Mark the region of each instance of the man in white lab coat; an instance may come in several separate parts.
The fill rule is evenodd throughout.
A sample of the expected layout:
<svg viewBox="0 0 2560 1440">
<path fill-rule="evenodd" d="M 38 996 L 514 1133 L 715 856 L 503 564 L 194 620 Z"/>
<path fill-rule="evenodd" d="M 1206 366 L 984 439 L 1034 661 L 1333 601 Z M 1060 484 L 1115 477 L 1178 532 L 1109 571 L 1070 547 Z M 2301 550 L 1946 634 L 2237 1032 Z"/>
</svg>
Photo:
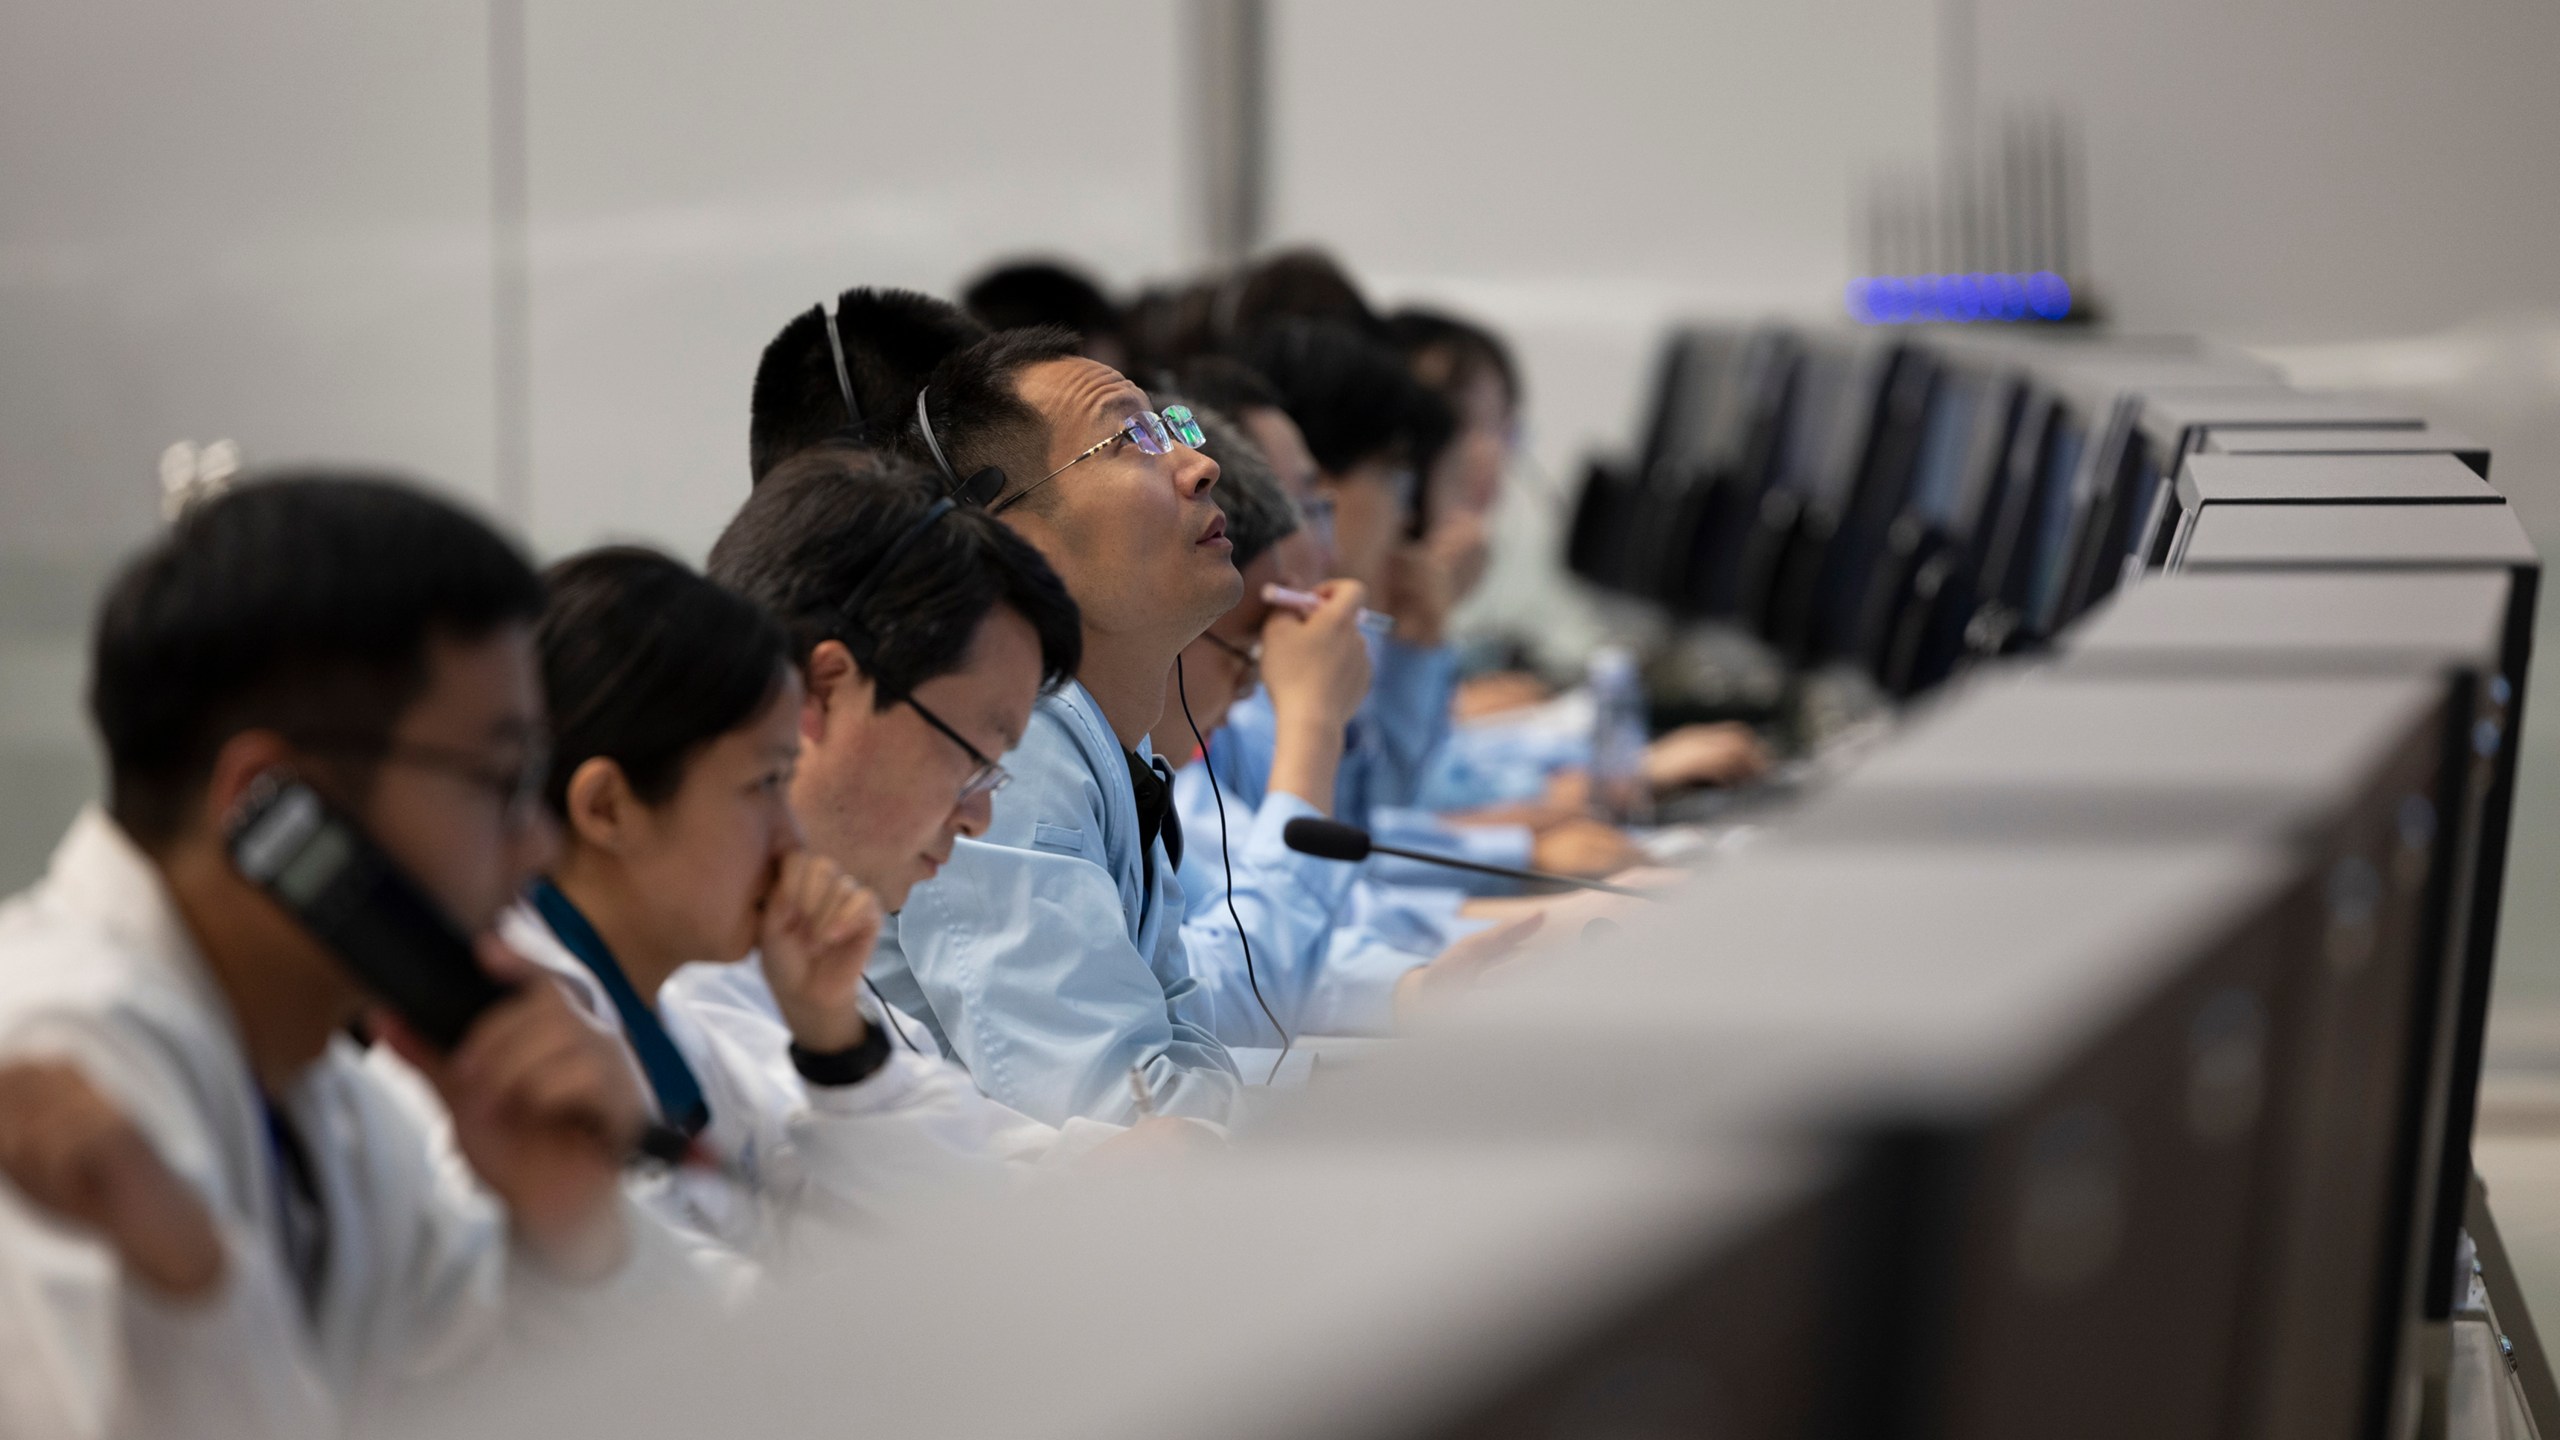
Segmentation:
<svg viewBox="0 0 2560 1440">
<path fill-rule="evenodd" d="M 628 1068 L 551 983 L 489 938 L 489 927 L 555 845 L 538 797 L 544 723 L 531 631 L 540 585 L 513 547 L 455 508 L 394 482 L 312 474 L 254 481 L 194 506 L 118 580 L 99 618 L 90 699 L 110 768 L 110 803 L 78 817 L 40 884 L 0 908 L 0 1258 L 0 1414 L 39 1435 L 331 1435 L 526 1321 L 573 1319 L 611 1290 L 673 1276 L 672 1252 L 623 1201 L 619 1177 L 643 1115 Z M 478 945 L 483 968 L 511 987 L 442 1055 L 394 1020 L 380 1033 L 425 1075 L 452 1117 L 448 1151 L 426 1111 L 369 1065 L 348 1031 L 370 1004 L 353 970 L 234 865 L 225 827 L 262 778 L 300 780 L 346 814 Z"/>
</svg>

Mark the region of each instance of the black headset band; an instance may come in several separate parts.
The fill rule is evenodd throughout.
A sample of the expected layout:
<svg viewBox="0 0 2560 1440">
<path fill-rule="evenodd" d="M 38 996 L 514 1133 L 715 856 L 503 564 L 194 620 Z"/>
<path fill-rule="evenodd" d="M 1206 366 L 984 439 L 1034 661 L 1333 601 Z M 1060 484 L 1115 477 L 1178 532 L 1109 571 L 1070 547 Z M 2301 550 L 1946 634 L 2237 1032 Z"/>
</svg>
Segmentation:
<svg viewBox="0 0 2560 1440">
<path fill-rule="evenodd" d="M 1000 467 L 990 466 L 981 468 L 964 481 L 946 456 L 930 419 L 928 400 L 930 385 L 919 390 L 916 402 L 916 427 L 932 459 L 949 487 L 947 493 L 959 501 L 975 508 L 987 508 L 1003 490 L 1006 483 L 1005 473 Z"/>
</svg>

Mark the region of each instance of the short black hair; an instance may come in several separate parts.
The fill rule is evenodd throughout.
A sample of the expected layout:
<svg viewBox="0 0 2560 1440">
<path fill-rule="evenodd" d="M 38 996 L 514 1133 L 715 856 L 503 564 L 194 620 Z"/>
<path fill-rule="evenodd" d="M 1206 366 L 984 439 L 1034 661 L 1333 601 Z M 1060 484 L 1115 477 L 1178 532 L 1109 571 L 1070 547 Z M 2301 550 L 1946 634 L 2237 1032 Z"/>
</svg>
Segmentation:
<svg viewBox="0 0 2560 1440">
<path fill-rule="evenodd" d="M 1195 396 L 1175 394 L 1157 397 L 1162 403 L 1188 404 L 1206 436 L 1206 451 L 1219 462 L 1220 476 L 1210 495 L 1227 519 L 1227 536 L 1232 546 L 1231 561 L 1240 571 L 1304 525 L 1302 514 L 1280 482 L 1264 452 L 1239 423 Z"/>
<path fill-rule="evenodd" d="M 783 628 L 754 602 L 710 581 L 675 559 L 645 547 L 612 545 L 565 558 L 543 572 L 548 598 L 537 632 L 554 749 L 543 795 L 555 813 L 566 818 L 569 779 L 591 758 L 612 759 L 639 800 L 654 807 L 672 797 L 700 748 L 756 718 L 779 692 L 792 660 Z"/>
<path fill-rule="evenodd" d="M 1124 311 L 1122 335 L 1134 372 L 1152 375 L 1161 371 L 1170 371 L 1214 349 L 1219 339 L 1216 324 L 1223 287 L 1215 278 L 1179 284 L 1153 286 L 1141 292 Z"/>
<path fill-rule="evenodd" d="M 811 306 L 786 323 L 760 356 L 751 395 L 750 440 L 751 478 L 759 480 L 781 462 L 806 447 L 837 437 L 885 445 L 911 424 L 915 394 L 937 364 L 986 336 L 986 329 L 951 303 L 913 291 L 858 288 L 844 291 L 837 299 L 837 330 L 845 352 L 847 375 L 862 415 L 859 425 L 850 420 L 827 334 L 824 306 Z"/>
<path fill-rule="evenodd" d="M 1346 269 L 1329 254 L 1311 247 L 1279 251 L 1246 268 L 1230 282 L 1233 288 L 1224 321 L 1226 333 L 1245 341 L 1265 326 L 1284 319 L 1329 320 L 1375 338 L 1384 338 L 1383 325 Z"/>
<path fill-rule="evenodd" d="M 1388 317 L 1387 331 L 1420 381 L 1450 401 L 1481 375 L 1491 374 L 1503 390 L 1507 404 L 1516 410 L 1524 397 L 1518 370 L 1507 344 L 1489 328 L 1444 312 L 1413 306 Z"/>
<path fill-rule="evenodd" d="M 330 744 L 356 759 L 382 744 L 429 683 L 429 644 L 436 637 L 474 643 L 512 622 L 532 622 L 542 609 L 542 586 L 525 556 L 486 524 L 406 480 L 363 472 L 308 470 L 257 475 L 183 511 L 171 528 L 128 564 L 103 599 L 94 636 L 88 704 L 108 759 L 111 814 L 137 843 L 154 850 L 182 835 L 222 746 L 242 730 L 272 729 L 304 745 Z"/>
<path fill-rule="evenodd" d="M 1080 356 L 1080 339 L 1072 332 L 1052 326 L 999 331 L 949 358 L 934 371 L 925 397 L 933 438 L 949 467 L 944 488 L 965 483 L 987 466 L 1005 471 L 1007 494 L 1027 488 L 1041 480 L 1050 440 L 1048 419 L 1020 396 L 1020 373 L 1036 364 Z M 933 463 L 921 432 L 909 431 L 916 458 Z"/>
<path fill-rule="evenodd" d="M 1081 663 L 1081 617 L 1063 583 L 1033 546 L 981 510 L 956 505 L 927 525 L 921 522 L 946 498 L 940 479 L 908 463 L 871 471 L 850 465 L 840 452 L 822 446 L 786 461 L 757 488 L 711 549 L 709 576 L 766 608 L 785 627 L 795 663 L 803 665 L 816 646 L 830 639 L 844 644 L 874 684 L 876 706 L 885 708 L 927 681 L 960 668 L 983 620 L 1001 604 L 1031 623 L 1041 646 L 1044 687 L 1064 683 Z"/>
<path fill-rule="evenodd" d="M 1122 315 L 1102 288 L 1084 272 L 1051 259 L 1009 261 L 991 269 L 966 288 L 961 299 L 968 312 L 991 331 L 1052 325 L 1087 338 L 1119 336 Z"/>
<path fill-rule="evenodd" d="M 1331 321 L 1286 318 L 1264 327 L 1246 343 L 1241 356 L 1280 394 L 1284 408 L 1302 432 L 1312 455 L 1326 473 L 1338 475 L 1374 458 L 1393 457 L 1423 466 L 1447 439 L 1453 425 L 1446 404 L 1415 380 L 1398 353 L 1350 326 Z"/>
<path fill-rule="evenodd" d="M 1176 372 L 1173 389 L 1230 417 L 1241 417 L 1245 411 L 1258 408 L 1285 409 L 1285 401 L 1277 389 L 1262 375 L 1240 360 L 1225 355 L 1205 355 L 1192 358 Z"/>
</svg>

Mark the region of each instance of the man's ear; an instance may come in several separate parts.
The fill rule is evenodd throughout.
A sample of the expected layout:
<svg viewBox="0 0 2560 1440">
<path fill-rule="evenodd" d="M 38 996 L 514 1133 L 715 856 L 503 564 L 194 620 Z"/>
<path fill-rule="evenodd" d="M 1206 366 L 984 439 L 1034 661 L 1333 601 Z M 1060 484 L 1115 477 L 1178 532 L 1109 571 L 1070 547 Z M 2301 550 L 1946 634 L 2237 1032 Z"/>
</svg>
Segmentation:
<svg viewBox="0 0 2560 1440">
<path fill-rule="evenodd" d="M 218 837 L 225 832 L 230 818 L 253 783 L 268 772 L 289 766 L 295 753 L 283 736 L 272 730 L 252 729 L 233 734 L 218 750 L 210 770 L 201 810 L 201 820 L 208 832 Z"/>
<path fill-rule="evenodd" d="M 805 671 L 806 688 L 802 711 L 801 732 L 804 742 L 817 743 L 823 739 L 828 725 L 856 723 L 873 709 L 874 685 L 844 644 L 829 639 L 812 648 Z"/>
<path fill-rule="evenodd" d="M 577 842 L 614 854 L 630 841 L 641 807 L 618 763 L 607 757 L 593 756 L 578 765 L 566 785 L 566 830 Z"/>
</svg>

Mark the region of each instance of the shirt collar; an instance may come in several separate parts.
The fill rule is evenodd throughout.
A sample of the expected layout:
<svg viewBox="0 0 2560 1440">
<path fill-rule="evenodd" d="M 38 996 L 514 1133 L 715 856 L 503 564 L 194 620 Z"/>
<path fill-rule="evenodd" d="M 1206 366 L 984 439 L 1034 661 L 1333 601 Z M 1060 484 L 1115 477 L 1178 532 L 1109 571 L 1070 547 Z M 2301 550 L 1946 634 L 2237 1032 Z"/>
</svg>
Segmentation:
<svg viewBox="0 0 2560 1440">
<path fill-rule="evenodd" d="M 174 981 L 191 1002 L 219 1018 L 226 1031 L 237 1032 L 227 1001 L 214 981 L 158 867 L 103 809 L 93 804 L 83 808 L 55 850 L 48 867 L 47 884 L 56 901 L 115 941 L 120 949 Z"/>
</svg>

